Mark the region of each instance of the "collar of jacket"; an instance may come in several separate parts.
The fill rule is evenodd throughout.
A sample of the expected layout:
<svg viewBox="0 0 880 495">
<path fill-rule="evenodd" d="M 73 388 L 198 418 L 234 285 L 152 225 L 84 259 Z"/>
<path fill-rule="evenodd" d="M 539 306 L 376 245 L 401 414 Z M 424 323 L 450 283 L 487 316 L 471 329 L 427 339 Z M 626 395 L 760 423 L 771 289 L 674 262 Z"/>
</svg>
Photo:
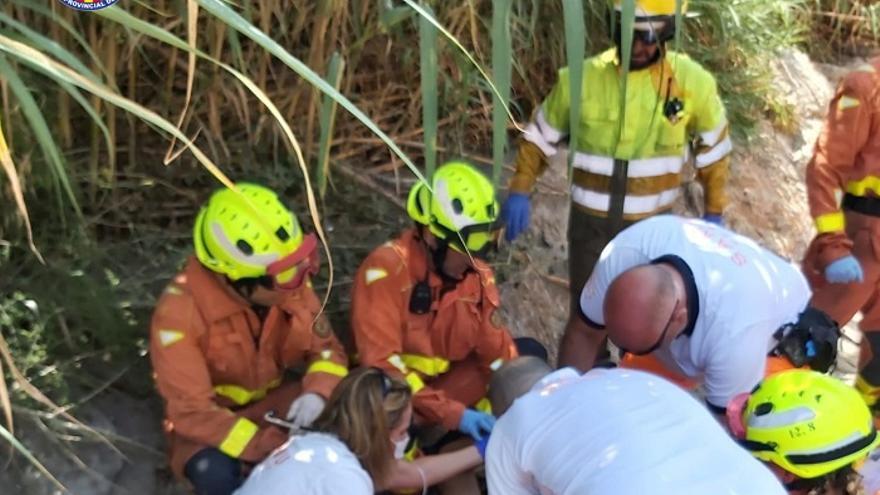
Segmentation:
<svg viewBox="0 0 880 495">
<path fill-rule="evenodd" d="M 661 100 L 665 99 L 668 92 L 670 98 L 683 98 L 686 96 L 677 82 L 677 78 L 675 72 L 675 64 L 677 57 L 686 58 L 686 55 L 667 49 L 665 58 L 640 71 L 631 71 L 627 74 L 629 79 L 637 75 L 646 74 L 650 75 L 650 79 Z M 617 53 L 617 49 L 613 47 L 595 57 L 596 62 L 594 67 L 601 69 L 613 66 L 615 71 L 619 71 L 620 62 Z"/>
<path fill-rule="evenodd" d="M 206 268 L 194 257 L 190 257 L 184 271 L 189 291 L 208 323 L 219 321 L 228 318 L 233 315 L 250 311 L 250 304 L 243 298 L 234 293 L 230 288 L 224 286 L 225 282 L 210 270 Z M 307 288 L 305 284 L 295 291 L 291 295 L 279 308 L 287 313 L 292 313 L 292 306 L 301 295 L 301 291 Z"/>
<path fill-rule="evenodd" d="M 417 234 L 416 228 L 406 230 L 397 241 L 399 247 L 398 252 L 402 252 L 409 274 L 409 278 L 412 285 L 424 279 L 426 272 L 428 275 L 428 282 L 431 287 L 441 287 L 443 283 L 442 278 L 433 271 L 428 268 L 427 254 Z M 455 289 L 461 296 L 474 298 L 475 302 L 485 296 L 493 305 L 498 306 L 499 302 L 498 292 L 495 286 L 495 279 L 493 271 L 490 266 L 481 260 L 475 259 L 474 269 L 467 272 L 464 278 L 456 284 Z"/>
</svg>

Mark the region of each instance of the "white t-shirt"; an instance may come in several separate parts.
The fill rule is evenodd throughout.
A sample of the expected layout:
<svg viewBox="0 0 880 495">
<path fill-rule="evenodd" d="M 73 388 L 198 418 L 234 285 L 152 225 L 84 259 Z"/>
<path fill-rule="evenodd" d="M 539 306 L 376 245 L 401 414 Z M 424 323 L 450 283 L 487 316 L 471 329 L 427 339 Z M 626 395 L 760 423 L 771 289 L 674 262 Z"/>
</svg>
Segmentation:
<svg viewBox="0 0 880 495">
<path fill-rule="evenodd" d="M 866 495 L 876 495 L 880 494 L 880 448 L 871 453 L 865 463 L 860 470 L 860 473 L 863 477 L 863 482 Z"/>
<path fill-rule="evenodd" d="M 368 473 L 363 469 L 358 460 L 345 444 L 332 435 L 320 433 L 308 433 L 301 436 L 296 436 L 277 449 L 265 460 L 256 467 L 235 495 L 372 495 L 374 491 L 373 483 Z"/>
<path fill-rule="evenodd" d="M 604 297 L 610 283 L 624 271 L 671 254 L 685 262 L 693 276 L 691 283 L 685 276 L 686 285 L 695 286 L 697 309 L 692 335 L 681 335 L 667 348 L 660 349 L 653 354 L 671 369 L 689 377 L 703 380 L 708 403 L 724 408 L 733 396 L 750 390 L 763 378 L 767 354 L 777 344 L 772 334 L 784 324 L 794 322 L 806 307 L 811 295 L 807 281 L 797 267 L 747 238 L 707 222 L 670 215 L 660 215 L 639 222 L 619 233 L 605 248 L 581 294 L 580 304 L 583 315 L 594 324 L 604 325 L 603 308 Z"/>
<path fill-rule="evenodd" d="M 656 376 L 636 370 L 593 370 L 580 377 L 571 377 L 572 369 L 563 369 L 552 374 L 515 402 L 494 426 L 486 454 L 486 469 L 490 495 L 698 495 L 713 494 L 736 495 L 785 495 L 786 491 L 768 469 L 735 443 L 705 408 L 682 389 Z"/>
</svg>

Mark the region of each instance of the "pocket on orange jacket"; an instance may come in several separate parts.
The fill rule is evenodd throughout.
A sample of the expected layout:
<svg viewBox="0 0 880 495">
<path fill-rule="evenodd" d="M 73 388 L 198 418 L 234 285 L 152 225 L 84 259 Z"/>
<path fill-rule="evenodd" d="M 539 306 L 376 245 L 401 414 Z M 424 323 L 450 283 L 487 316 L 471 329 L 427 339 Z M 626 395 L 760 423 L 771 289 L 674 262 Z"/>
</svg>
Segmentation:
<svg viewBox="0 0 880 495">
<path fill-rule="evenodd" d="M 412 350 L 416 349 L 420 350 L 432 348 L 430 327 L 433 319 L 433 313 L 429 313 L 420 315 L 409 313 L 406 319 L 406 328 L 402 339 L 404 351 L 408 349 Z"/>
<path fill-rule="evenodd" d="M 221 372 L 237 371 L 231 369 L 233 363 L 240 363 L 248 357 L 242 347 L 242 340 L 240 336 L 234 333 L 221 331 L 209 336 L 209 340 L 206 355 L 206 359 L 212 369 Z"/>
</svg>

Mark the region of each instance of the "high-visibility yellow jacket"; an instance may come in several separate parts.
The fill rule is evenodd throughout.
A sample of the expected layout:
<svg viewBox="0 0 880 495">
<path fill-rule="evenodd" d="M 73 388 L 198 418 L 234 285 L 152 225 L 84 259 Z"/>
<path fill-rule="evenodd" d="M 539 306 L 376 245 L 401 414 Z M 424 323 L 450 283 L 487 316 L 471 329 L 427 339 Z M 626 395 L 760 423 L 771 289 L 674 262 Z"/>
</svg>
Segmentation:
<svg viewBox="0 0 880 495">
<path fill-rule="evenodd" d="M 728 172 L 728 157 L 732 148 L 724 106 L 719 98 L 714 77 L 696 62 L 684 55 L 669 51 L 661 62 L 628 74 L 624 126 L 619 130 L 621 96 L 619 66 L 615 48 L 585 60 L 582 82 L 580 126 L 570 137 L 570 148 L 574 155 L 572 199 L 576 205 L 595 215 L 606 216 L 611 205 L 611 178 L 617 162 L 627 162 L 626 189 L 622 215 L 628 220 L 637 220 L 670 208 L 679 194 L 682 167 L 691 152 L 695 153 L 698 177 L 705 189 L 706 213 L 720 214 L 727 202 L 724 189 Z M 570 132 L 570 78 L 568 67 L 559 71 L 558 81 L 544 101 L 521 141 L 516 160 L 516 172 L 509 185 L 512 192 L 529 193 L 538 176 L 547 167 L 548 159 L 557 153 L 557 146 Z M 666 102 L 681 101 L 681 110 L 669 118 L 665 114 Z"/>
</svg>

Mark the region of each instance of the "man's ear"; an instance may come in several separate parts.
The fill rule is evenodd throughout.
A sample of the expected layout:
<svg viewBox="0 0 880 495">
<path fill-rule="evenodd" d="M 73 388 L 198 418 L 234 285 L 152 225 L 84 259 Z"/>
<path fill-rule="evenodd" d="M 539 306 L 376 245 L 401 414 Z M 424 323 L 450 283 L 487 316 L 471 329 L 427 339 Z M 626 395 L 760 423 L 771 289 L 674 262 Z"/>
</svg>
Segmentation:
<svg viewBox="0 0 880 495">
<path fill-rule="evenodd" d="M 674 310 L 672 320 L 674 327 L 678 327 L 686 325 L 688 321 L 687 303 L 682 303 Z"/>
</svg>

